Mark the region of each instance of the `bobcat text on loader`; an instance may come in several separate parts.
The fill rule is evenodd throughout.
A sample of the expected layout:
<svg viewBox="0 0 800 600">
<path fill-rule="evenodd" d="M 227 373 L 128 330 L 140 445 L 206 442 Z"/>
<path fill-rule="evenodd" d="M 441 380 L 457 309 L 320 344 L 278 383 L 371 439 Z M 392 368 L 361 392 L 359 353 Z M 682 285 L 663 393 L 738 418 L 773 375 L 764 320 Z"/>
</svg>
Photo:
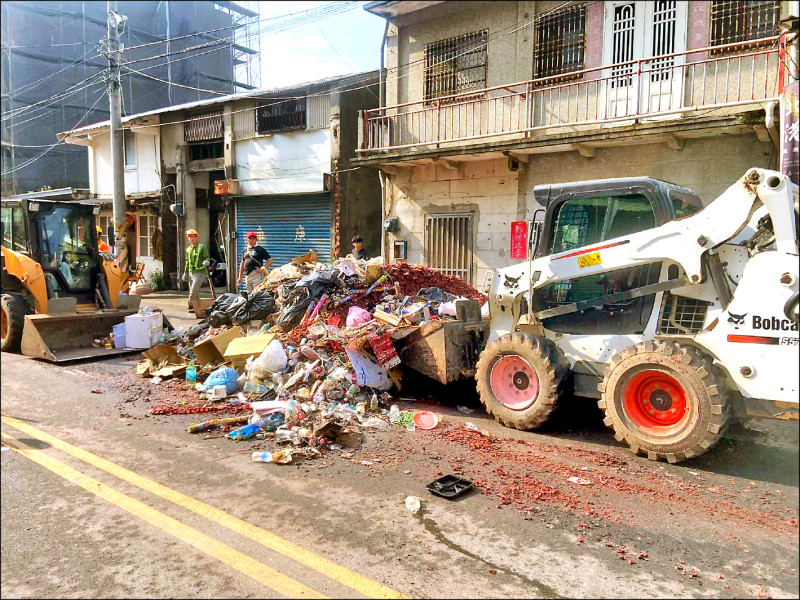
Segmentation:
<svg viewBox="0 0 800 600">
<path fill-rule="evenodd" d="M 531 226 L 528 262 L 496 270 L 491 278 L 489 340 L 479 357 L 475 373 L 482 404 L 500 423 L 520 429 L 533 429 L 543 424 L 558 403 L 572 395 L 595 397 L 617 439 L 653 460 L 681 461 L 704 453 L 720 439 L 731 415 L 798 419 L 798 188 L 779 172 L 753 168 L 705 208 L 689 189 L 644 177 L 537 186 L 534 191 L 538 203 L 546 207 L 544 220 Z"/>
<path fill-rule="evenodd" d="M 137 280 L 141 273 L 122 269 L 110 255 L 100 253 L 98 249 L 95 219 L 96 206 L 79 202 L 21 199 L 2 199 L 2 240 L 0 349 L 7 351 L 21 350 L 23 354 L 48 361 L 57 362 L 90 358 L 133 351 L 129 349 L 110 349 L 93 347 L 93 341 L 108 335 L 116 324 L 123 322 L 125 317 L 136 312 L 140 298 L 126 295 L 131 282 Z"/>
</svg>

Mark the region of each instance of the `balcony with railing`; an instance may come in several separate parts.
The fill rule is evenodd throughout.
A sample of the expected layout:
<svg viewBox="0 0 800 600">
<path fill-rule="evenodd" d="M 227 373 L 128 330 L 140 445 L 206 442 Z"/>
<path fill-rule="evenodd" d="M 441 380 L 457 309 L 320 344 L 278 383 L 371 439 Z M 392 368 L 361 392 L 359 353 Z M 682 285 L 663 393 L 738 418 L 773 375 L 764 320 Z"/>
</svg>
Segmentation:
<svg viewBox="0 0 800 600">
<path fill-rule="evenodd" d="M 788 79 L 785 47 L 778 36 L 746 43 L 749 50 L 742 50 L 742 43 L 696 49 L 585 69 L 580 71 L 479 90 L 471 90 L 468 95 L 456 95 L 362 111 L 358 155 L 367 159 L 392 154 L 400 158 L 426 151 L 562 137 L 568 134 L 618 128 L 627 125 L 724 113 L 734 113 L 754 109 L 778 99 Z"/>
</svg>

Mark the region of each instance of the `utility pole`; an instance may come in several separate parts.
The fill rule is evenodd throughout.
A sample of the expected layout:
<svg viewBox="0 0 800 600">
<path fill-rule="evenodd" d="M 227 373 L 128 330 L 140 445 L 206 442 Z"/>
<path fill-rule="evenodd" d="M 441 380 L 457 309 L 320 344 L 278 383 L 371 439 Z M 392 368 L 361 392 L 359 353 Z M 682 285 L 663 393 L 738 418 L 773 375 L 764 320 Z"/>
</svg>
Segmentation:
<svg viewBox="0 0 800 600">
<path fill-rule="evenodd" d="M 121 56 L 121 49 L 119 39 L 120 28 L 127 18 L 117 14 L 117 0 L 107 0 L 107 24 L 109 68 L 108 81 L 108 91 L 110 108 L 111 138 L 111 151 L 113 179 L 113 222 L 115 234 L 115 259 L 122 269 L 127 269 L 127 239 L 126 206 L 124 183 L 124 138 L 121 123 L 121 84 L 119 63 Z"/>
</svg>

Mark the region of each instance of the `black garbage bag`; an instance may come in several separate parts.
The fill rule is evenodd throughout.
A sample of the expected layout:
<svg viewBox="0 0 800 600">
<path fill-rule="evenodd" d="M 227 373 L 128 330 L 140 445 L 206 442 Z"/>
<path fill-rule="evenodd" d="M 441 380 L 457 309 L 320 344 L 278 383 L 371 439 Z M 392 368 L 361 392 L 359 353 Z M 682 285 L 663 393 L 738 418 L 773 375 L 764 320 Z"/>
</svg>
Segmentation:
<svg viewBox="0 0 800 600">
<path fill-rule="evenodd" d="M 275 322 L 284 332 L 289 332 L 300 323 L 308 307 L 312 301 L 309 291 L 306 287 L 298 287 L 284 303 L 281 311 Z"/>
<path fill-rule="evenodd" d="M 339 286 L 339 275 L 340 273 L 338 269 L 327 269 L 313 272 L 303 277 L 296 283 L 295 288 L 303 287 L 307 288 L 311 298 L 315 300 L 322 296 L 325 293 L 329 293 Z"/>
<path fill-rule="evenodd" d="M 233 317 L 237 310 L 247 302 L 245 298 L 235 293 L 226 293 L 219 296 L 212 304 L 207 311 L 207 320 L 211 326 L 216 327 L 233 324 Z"/>
<path fill-rule="evenodd" d="M 253 320 L 262 320 L 277 311 L 277 305 L 275 299 L 274 293 L 270 291 L 261 291 L 251 295 L 244 304 L 240 306 L 233 315 L 233 324 L 238 325 L 243 325 Z"/>
<path fill-rule="evenodd" d="M 433 303 L 449 302 L 454 300 L 458 297 L 437 287 L 426 288 L 420 289 L 418 295 Z"/>
</svg>

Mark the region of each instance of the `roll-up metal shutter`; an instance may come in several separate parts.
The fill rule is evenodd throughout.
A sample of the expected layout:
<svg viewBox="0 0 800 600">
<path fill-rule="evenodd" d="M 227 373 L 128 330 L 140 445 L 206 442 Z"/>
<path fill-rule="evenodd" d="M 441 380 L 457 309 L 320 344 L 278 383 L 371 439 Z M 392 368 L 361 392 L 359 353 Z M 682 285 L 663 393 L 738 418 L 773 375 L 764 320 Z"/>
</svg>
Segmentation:
<svg viewBox="0 0 800 600">
<path fill-rule="evenodd" d="M 330 261 L 331 241 L 331 202 L 329 193 L 298 195 L 236 198 L 237 274 L 243 251 L 246 246 L 245 234 L 252 230 L 259 234 L 259 245 L 265 247 L 274 259 L 273 268 L 290 262 L 291 258 L 304 254 L 313 249 L 317 254 L 321 262 Z"/>
</svg>

